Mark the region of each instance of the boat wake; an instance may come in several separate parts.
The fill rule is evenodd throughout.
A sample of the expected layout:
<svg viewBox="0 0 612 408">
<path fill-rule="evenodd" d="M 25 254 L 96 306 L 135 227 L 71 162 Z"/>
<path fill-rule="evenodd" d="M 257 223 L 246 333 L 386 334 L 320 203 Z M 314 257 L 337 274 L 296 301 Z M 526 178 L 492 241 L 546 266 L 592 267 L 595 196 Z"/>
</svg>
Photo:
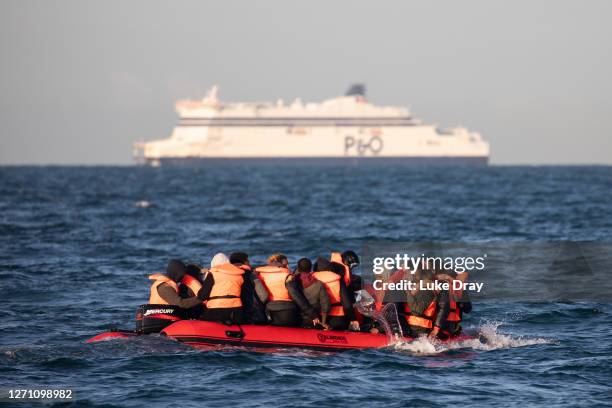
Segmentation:
<svg viewBox="0 0 612 408">
<path fill-rule="evenodd" d="M 522 336 L 513 336 L 509 334 L 499 333 L 498 328 L 504 323 L 495 321 L 482 323 L 478 329 L 478 336 L 476 337 L 458 341 L 444 342 L 429 339 L 426 337 L 420 337 L 411 341 L 396 340 L 389 348 L 398 351 L 406 352 L 417 355 L 433 355 L 442 353 L 453 350 L 468 349 L 484 351 L 513 348 L 544 344 L 552 344 L 555 340 L 543 338 L 533 338 Z"/>
</svg>

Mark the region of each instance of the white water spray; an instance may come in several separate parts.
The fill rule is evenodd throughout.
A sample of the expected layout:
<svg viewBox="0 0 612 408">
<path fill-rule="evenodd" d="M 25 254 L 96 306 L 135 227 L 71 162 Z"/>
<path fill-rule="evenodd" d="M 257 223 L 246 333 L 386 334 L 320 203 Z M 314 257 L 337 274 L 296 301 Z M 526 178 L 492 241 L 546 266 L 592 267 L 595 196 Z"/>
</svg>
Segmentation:
<svg viewBox="0 0 612 408">
<path fill-rule="evenodd" d="M 504 322 L 486 322 L 480 325 L 477 338 L 467 339 L 458 341 L 444 342 L 429 339 L 424 336 L 411 341 L 400 341 L 390 346 L 390 348 L 399 351 L 407 352 L 418 355 L 431 355 L 443 353 L 450 350 L 467 349 L 487 351 L 501 349 L 522 347 L 541 344 L 551 344 L 554 340 L 542 338 L 528 338 L 524 336 L 520 336 L 516 337 L 509 334 L 498 333 L 498 329 Z"/>
</svg>

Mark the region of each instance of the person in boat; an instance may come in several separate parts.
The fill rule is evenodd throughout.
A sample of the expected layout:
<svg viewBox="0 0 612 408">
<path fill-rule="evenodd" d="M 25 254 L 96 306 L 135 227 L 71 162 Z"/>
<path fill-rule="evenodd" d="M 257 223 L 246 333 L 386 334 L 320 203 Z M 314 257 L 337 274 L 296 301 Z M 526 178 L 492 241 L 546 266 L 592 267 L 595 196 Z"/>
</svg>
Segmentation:
<svg viewBox="0 0 612 408">
<path fill-rule="evenodd" d="M 189 298 L 197 295 L 202 288 L 202 266 L 195 264 L 187 264 L 185 267 L 185 273 L 179 285 L 179 296 L 182 298 Z M 202 301 L 200 304 L 191 308 L 186 310 L 186 317 L 190 319 L 196 319 L 202 314 L 204 307 Z"/>
<path fill-rule="evenodd" d="M 298 261 L 296 271 L 293 275 L 289 276 L 286 283 L 287 290 L 296 303 L 300 311 L 302 319 L 302 327 L 307 328 L 320 328 L 329 329 L 327 322 L 328 317 L 331 307 L 331 302 L 327 291 L 322 282 L 316 279 L 312 273 L 312 262 L 307 258 L 303 258 Z M 306 301 L 300 301 L 302 297 Z"/>
<path fill-rule="evenodd" d="M 255 270 L 258 280 L 255 281 L 255 286 L 256 292 L 260 300 L 265 306 L 266 312 L 270 319 L 270 324 L 276 326 L 295 327 L 299 326 L 301 322 L 297 306 L 294 302 L 286 286 L 286 282 L 291 274 L 288 268 L 288 260 L 286 256 L 282 254 L 274 254 L 268 258 L 268 265 L 257 267 Z"/>
<path fill-rule="evenodd" d="M 469 276 L 467 272 L 456 272 L 452 270 L 441 270 L 436 272 L 436 279 L 448 282 L 451 289 L 449 291 L 449 313 L 445 327 L 443 329 L 444 335 L 451 337 L 459 335 L 462 330 L 461 322 L 463 319 L 463 313 L 470 313 L 472 309 L 472 305 L 467 292 L 459 289 L 454 289 L 453 281 L 457 280 L 463 283 L 466 282 Z"/>
<path fill-rule="evenodd" d="M 417 282 L 416 289 L 407 291 L 406 301 L 403 308 L 405 320 L 403 327 L 404 334 L 413 337 L 417 337 L 425 335 L 431 338 L 443 338 L 447 337 L 444 330 L 450 309 L 449 304 L 449 292 L 445 290 L 441 291 L 430 290 L 421 288 L 433 283 L 435 279 L 435 273 L 431 270 L 426 270 L 418 269 L 412 276 L 413 282 Z"/>
<path fill-rule="evenodd" d="M 206 306 L 200 318 L 209 321 L 217 321 L 226 323 L 241 324 L 243 321 L 243 313 L 242 290 L 244 281 L 243 277 L 245 270 L 231 264 L 229 259 L 224 253 L 217 253 L 211 261 L 211 267 L 207 270 L 203 279 L 202 288 L 202 296 L 206 301 Z"/>
<path fill-rule="evenodd" d="M 153 282 L 150 289 L 150 295 L 148 304 L 140 306 L 137 315 L 136 328 L 137 332 L 148 333 L 158 332 L 171 323 L 189 316 L 188 310 L 197 307 L 202 304 L 204 293 L 199 289 L 195 295 L 181 298 L 179 286 L 182 283 L 185 276 L 185 265 L 181 260 L 174 259 L 168 263 L 165 274 L 158 273 L 148 276 Z"/>
<path fill-rule="evenodd" d="M 318 257 L 314 267 L 315 272 L 312 274 L 316 279 L 322 282 L 330 298 L 331 306 L 327 322 L 331 329 L 336 330 L 359 330 L 359 324 L 355 316 L 352 299 L 345 283 L 344 277 L 346 277 L 344 265 L 336 262 L 331 262 L 322 257 Z"/>
<path fill-rule="evenodd" d="M 331 254 L 330 261 L 338 263 L 342 265 L 344 269 L 344 273 L 343 277 L 348 289 L 354 304 L 354 293 L 362 289 L 362 283 L 361 276 L 355 274 L 354 269 L 361 263 L 358 256 L 353 250 L 348 250 L 341 253 L 337 252 L 332 252 Z"/>
<path fill-rule="evenodd" d="M 245 272 L 243 276 L 244 281 L 241 295 L 243 306 L 243 321 L 247 324 L 267 324 L 267 319 L 264 306 L 255 292 L 255 282 L 259 280 L 253 272 L 249 259 L 248 254 L 244 252 L 235 252 L 230 255 L 230 263 L 244 270 Z"/>
<path fill-rule="evenodd" d="M 184 298 L 180 296 L 179 284 L 182 282 L 185 275 L 186 267 L 182 261 L 176 259 L 169 261 L 165 274 L 156 274 L 149 276 L 149 279 L 154 280 L 151 289 L 149 304 L 178 306 L 179 308 L 188 309 L 197 306 L 202 303 L 202 298 L 203 294 L 201 291 L 190 296 Z"/>
</svg>

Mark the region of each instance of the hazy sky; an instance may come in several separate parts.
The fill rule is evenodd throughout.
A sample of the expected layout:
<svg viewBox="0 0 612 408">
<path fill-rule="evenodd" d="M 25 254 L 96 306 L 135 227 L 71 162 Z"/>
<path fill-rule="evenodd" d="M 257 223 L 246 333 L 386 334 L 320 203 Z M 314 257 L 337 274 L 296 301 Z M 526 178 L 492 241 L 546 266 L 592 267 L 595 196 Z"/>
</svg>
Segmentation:
<svg viewBox="0 0 612 408">
<path fill-rule="evenodd" d="M 201 97 L 212 84 L 219 84 L 222 100 L 289 100 L 299 95 L 306 102 L 342 94 L 352 81 L 367 83 L 369 99 L 378 104 L 409 105 L 416 117 L 445 126 L 461 124 L 478 131 L 492 144 L 492 163 L 612 163 L 612 1 L 370 1 L 124 1 L 0 1 L 0 163 L 47 163 L 130 164 L 132 141 L 168 137 L 177 119 L 173 104 L 178 97 Z"/>
</svg>

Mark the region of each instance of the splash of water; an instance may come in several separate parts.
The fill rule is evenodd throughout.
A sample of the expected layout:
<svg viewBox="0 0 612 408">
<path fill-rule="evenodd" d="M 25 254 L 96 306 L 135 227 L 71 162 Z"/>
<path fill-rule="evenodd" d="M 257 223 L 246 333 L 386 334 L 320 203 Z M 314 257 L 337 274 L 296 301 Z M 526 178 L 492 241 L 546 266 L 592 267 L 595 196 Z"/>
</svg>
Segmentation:
<svg viewBox="0 0 612 408">
<path fill-rule="evenodd" d="M 390 348 L 398 351 L 407 352 L 417 355 L 430 355 L 443 353 L 450 350 L 467 349 L 486 351 L 509 348 L 514 348 L 542 344 L 551 344 L 554 340 L 542 338 L 530 338 L 523 336 L 516 337 L 509 334 L 498 333 L 498 329 L 504 322 L 485 322 L 479 326 L 477 337 L 456 341 L 445 342 L 429 339 L 424 336 L 411 341 L 399 341 L 391 345 Z"/>
</svg>

